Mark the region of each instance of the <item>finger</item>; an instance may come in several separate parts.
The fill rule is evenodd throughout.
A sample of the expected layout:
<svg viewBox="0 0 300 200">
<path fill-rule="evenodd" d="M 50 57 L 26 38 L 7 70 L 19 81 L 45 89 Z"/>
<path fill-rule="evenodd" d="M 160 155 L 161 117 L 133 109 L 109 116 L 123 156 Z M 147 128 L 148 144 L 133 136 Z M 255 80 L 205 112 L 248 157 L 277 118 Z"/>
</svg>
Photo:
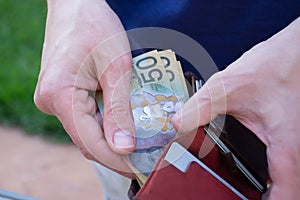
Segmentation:
<svg viewBox="0 0 300 200">
<path fill-rule="evenodd" d="M 133 151 L 135 147 L 135 128 L 134 123 L 132 118 L 132 114 L 130 104 L 130 89 L 131 67 L 131 58 L 128 54 L 122 56 L 115 61 L 111 65 L 104 74 L 104 75 L 101 79 L 101 85 L 103 90 L 104 104 L 104 118 L 103 124 L 106 138 L 112 149 L 119 153 L 127 153 Z"/>
<path fill-rule="evenodd" d="M 94 99 L 87 91 L 80 89 L 75 89 L 73 93 L 71 102 L 65 99 L 59 106 L 62 109 L 58 116 L 60 120 L 63 124 L 65 129 L 69 133 L 73 140 L 80 149 L 87 155 L 91 158 L 113 170 L 119 172 L 124 175 L 131 177 L 131 171 L 123 161 L 121 156 L 114 153 L 108 145 L 104 136 L 101 128 L 97 120 L 96 109 L 96 104 Z"/>
<path fill-rule="evenodd" d="M 172 122 L 178 131 L 179 134 L 191 132 L 201 126 L 205 125 L 210 122 L 214 118 L 215 118 L 217 114 L 226 112 L 226 94 L 225 89 L 222 78 L 222 74 L 219 72 L 214 74 L 200 90 L 186 102 L 182 108 L 172 117 Z"/>
<path fill-rule="evenodd" d="M 117 153 L 127 153 L 133 151 L 135 147 L 135 129 L 132 117 L 129 98 L 130 94 L 130 85 L 132 62 L 128 40 L 125 32 L 122 32 L 109 38 L 95 48 L 92 52 L 92 57 L 95 67 L 98 80 L 103 91 L 104 114 L 103 119 L 103 126 L 106 140 L 110 147 Z"/>
</svg>

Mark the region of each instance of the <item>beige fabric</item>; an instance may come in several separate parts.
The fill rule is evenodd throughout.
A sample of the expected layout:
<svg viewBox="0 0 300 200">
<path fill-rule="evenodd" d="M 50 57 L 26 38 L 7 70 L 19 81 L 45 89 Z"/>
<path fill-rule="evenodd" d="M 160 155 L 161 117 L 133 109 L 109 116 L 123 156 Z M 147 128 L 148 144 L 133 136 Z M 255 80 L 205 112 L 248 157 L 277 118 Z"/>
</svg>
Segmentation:
<svg viewBox="0 0 300 200">
<path fill-rule="evenodd" d="M 131 180 L 118 174 L 107 168 L 95 162 L 92 162 L 95 168 L 98 177 L 103 187 L 104 193 L 104 199 L 107 200 L 129 200 L 127 193 L 129 189 L 131 182 Z"/>
</svg>

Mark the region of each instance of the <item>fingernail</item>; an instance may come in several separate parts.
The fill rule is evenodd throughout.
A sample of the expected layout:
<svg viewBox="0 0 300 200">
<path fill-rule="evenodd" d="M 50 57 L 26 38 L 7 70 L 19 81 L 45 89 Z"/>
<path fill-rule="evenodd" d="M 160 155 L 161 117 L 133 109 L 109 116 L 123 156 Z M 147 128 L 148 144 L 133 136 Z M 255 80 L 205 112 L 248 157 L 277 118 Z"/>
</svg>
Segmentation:
<svg viewBox="0 0 300 200">
<path fill-rule="evenodd" d="M 116 132 L 114 136 L 114 146 L 117 148 L 123 149 L 124 148 L 129 148 L 134 146 L 134 140 L 133 140 L 134 138 L 128 133 L 121 131 L 117 132 Z"/>
</svg>

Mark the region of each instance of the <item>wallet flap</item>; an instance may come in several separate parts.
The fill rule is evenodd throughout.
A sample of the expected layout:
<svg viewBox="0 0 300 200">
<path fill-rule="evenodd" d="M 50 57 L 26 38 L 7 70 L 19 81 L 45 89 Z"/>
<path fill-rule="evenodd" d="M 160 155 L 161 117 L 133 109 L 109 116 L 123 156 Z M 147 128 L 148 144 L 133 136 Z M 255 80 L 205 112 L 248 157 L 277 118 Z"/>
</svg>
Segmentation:
<svg viewBox="0 0 300 200">
<path fill-rule="evenodd" d="M 169 166 L 155 172 L 154 176 L 149 181 L 146 187 L 145 187 L 137 194 L 136 198 L 142 200 L 167 199 L 183 199 L 196 200 L 200 199 L 213 200 L 218 199 L 229 200 L 240 199 L 237 195 L 230 190 L 223 184 L 196 163 L 192 162 L 190 166 L 186 173 L 183 173 L 177 169 L 170 165 Z"/>
<path fill-rule="evenodd" d="M 161 157 L 155 168 L 155 170 L 151 173 L 146 182 L 136 195 L 135 199 L 143 200 L 166 199 L 186 199 L 190 200 L 203 199 L 241 199 L 221 182 L 196 163 L 192 162 L 186 173 L 182 173 L 182 172 L 161 158 L 164 158 L 169 148 L 169 146 Z M 256 190 L 248 180 L 239 172 L 232 172 L 221 160 L 221 156 L 217 147 L 215 145 L 213 148 L 205 157 L 200 159 L 205 164 L 249 199 L 260 199 L 260 192 Z M 195 157 L 198 157 L 201 146 L 205 137 L 203 127 L 200 127 L 196 133 L 194 133 L 193 143 L 189 142 L 190 145 L 188 149 Z M 184 146 L 185 140 L 183 137 L 175 140 Z"/>
</svg>

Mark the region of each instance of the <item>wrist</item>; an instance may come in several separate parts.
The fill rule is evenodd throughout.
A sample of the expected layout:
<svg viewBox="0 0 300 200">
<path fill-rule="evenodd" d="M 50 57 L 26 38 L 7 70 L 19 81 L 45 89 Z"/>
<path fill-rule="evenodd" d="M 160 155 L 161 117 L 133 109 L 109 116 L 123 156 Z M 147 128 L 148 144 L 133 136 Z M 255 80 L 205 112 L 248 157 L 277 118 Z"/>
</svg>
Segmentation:
<svg viewBox="0 0 300 200">
<path fill-rule="evenodd" d="M 64 5 L 67 5 L 67 8 L 70 8 L 70 6 L 78 5 L 78 4 L 82 3 L 86 4 L 87 2 L 86 0 L 47 0 L 47 4 L 48 10 L 51 10 L 53 8 L 60 7 Z M 98 2 L 106 2 L 106 0 L 89 0 L 88 2 L 93 2 L 91 1 Z"/>
<path fill-rule="evenodd" d="M 57 2 L 69 2 L 67 1 L 71 2 L 69 3 L 74 2 L 74 0 L 47 0 L 47 4 L 53 4 Z M 100 2 L 106 1 L 104 0 L 94 0 Z M 86 2 L 86 0 L 85 0 L 81 0 L 79 1 Z"/>
<path fill-rule="evenodd" d="M 293 43 L 299 44 L 300 40 L 300 17 L 299 17 L 293 21 L 287 28 L 289 31 L 285 31 L 289 34 L 290 38 L 290 41 Z M 299 49 L 299 48 L 300 47 L 296 48 Z"/>
<path fill-rule="evenodd" d="M 294 26 L 295 31 L 299 34 L 298 36 L 300 36 L 300 20 L 300 16 L 292 22 L 292 26 L 293 24 Z"/>
</svg>

